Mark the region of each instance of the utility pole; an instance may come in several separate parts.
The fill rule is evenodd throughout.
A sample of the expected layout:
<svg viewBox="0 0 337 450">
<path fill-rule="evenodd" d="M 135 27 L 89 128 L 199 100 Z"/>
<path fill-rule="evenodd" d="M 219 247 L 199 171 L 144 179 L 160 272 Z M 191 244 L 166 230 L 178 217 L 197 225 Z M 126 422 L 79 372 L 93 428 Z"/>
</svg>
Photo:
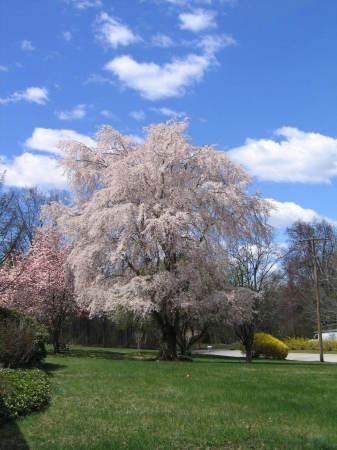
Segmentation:
<svg viewBox="0 0 337 450">
<path fill-rule="evenodd" d="M 323 349 L 322 333 L 321 326 L 320 305 L 319 290 L 318 281 L 317 266 L 316 257 L 315 240 L 313 237 L 311 240 L 311 246 L 313 259 L 314 277 L 315 286 L 316 302 L 316 312 L 317 318 L 318 334 L 319 340 L 320 358 L 320 362 L 324 362 Z M 323 239 L 318 239 L 321 240 Z"/>
<path fill-rule="evenodd" d="M 311 250 L 313 262 L 314 282 L 315 287 L 316 309 L 317 325 L 319 345 L 320 355 L 320 362 L 324 362 L 323 348 L 322 331 L 321 323 L 320 306 L 320 298 L 319 294 L 318 275 L 317 269 L 316 252 L 316 248 L 315 243 L 318 241 L 324 241 L 329 240 L 326 238 L 319 238 L 311 237 L 313 238 L 304 239 L 299 242 L 311 242 Z"/>
</svg>

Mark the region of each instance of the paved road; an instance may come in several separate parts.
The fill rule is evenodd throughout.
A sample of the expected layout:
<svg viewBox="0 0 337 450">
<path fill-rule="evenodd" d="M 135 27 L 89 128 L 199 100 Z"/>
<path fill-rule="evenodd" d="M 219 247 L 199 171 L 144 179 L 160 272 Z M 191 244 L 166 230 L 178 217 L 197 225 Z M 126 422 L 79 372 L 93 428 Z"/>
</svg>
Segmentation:
<svg viewBox="0 0 337 450">
<path fill-rule="evenodd" d="M 290 361 L 319 362 L 319 354 L 311 353 L 300 353 L 290 352 L 286 359 Z M 218 356 L 235 357 L 243 357 L 242 353 L 238 350 L 217 350 L 200 350 L 195 353 L 214 355 Z M 337 354 L 325 354 L 324 357 L 325 362 L 337 363 Z"/>
</svg>

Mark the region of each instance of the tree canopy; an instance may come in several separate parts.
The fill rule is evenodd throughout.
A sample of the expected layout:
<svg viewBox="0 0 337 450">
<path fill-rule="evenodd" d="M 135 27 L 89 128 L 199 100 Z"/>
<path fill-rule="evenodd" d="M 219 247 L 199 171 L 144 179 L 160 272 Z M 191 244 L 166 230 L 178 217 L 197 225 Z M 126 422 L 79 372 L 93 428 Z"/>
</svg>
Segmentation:
<svg viewBox="0 0 337 450">
<path fill-rule="evenodd" d="M 46 215 L 57 224 L 73 245 L 68 261 L 74 274 L 75 290 L 81 305 L 89 310 L 92 315 L 130 311 L 137 317 L 153 317 L 162 330 L 163 352 L 168 358 L 174 358 L 177 333 L 186 317 L 202 323 L 202 329 L 214 316 L 228 323 L 241 320 L 252 313 L 242 289 L 234 292 L 225 276 L 227 263 L 226 240 L 268 231 L 265 219 L 270 205 L 257 194 L 248 195 L 248 186 L 251 180 L 241 167 L 234 166 L 225 153 L 208 146 L 197 147 L 191 144 L 186 133 L 186 122 L 174 122 L 147 127 L 147 140 L 142 144 L 135 144 L 131 137 L 122 135 L 106 125 L 96 135 L 97 147 L 91 148 L 77 142 L 66 142 L 61 145 L 65 155 L 62 164 L 66 171 L 75 200 L 73 208 L 55 202 L 44 209 Z"/>
</svg>

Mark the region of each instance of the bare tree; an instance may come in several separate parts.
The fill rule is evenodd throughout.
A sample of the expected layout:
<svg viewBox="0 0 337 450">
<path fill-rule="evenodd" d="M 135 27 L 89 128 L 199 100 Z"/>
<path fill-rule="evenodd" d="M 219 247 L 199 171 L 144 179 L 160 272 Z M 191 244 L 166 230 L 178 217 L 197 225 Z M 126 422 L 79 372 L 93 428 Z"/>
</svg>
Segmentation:
<svg viewBox="0 0 337 450">
<path fill-rule="evenodd" d="M 40 217 L 42 205 L 48 204 L 53 201 L 61 201 L 64 203 L 70 202 L 69 195 L 64 191 L 41 192 L 36 186 L 32 188 L 14 189 L 8 189 L 0 194 L 0 266 L 13 251 L 25 253 L 33 242 L 35 231 L 43 225 Z M 0 189 L 2 188 L 2 184 L 5 174 L 2 174 L 0 181 Z"/>
<path fill-rule="evenodd" d="M 272 230 L 268 223 L 268 215 L 263 217 L 265 226 L 263 230 L 258 229 L 253 233 L 241 239 L 235 239 L 228 242 L 227 250 L 229 255 L 229 276 L 233 285 L 248 288 L 260 294 L 256 298 L 254 308 L 254 312 L 249 321 L 234 324 L 234 330 L 236 335 L 240 340 L 245 348 L 246 352 L 246 362 L 252 362 L 252 352 L 255 330 L 261 324 L 263 316 L 262 307 L 266 305 L 267 293 L 275 278 L 275 272 L 281 257 L 281 249 L 272 241 Z"/>
<path fill-rule="evenodd" d="M 313 286 L 313 260 L 312 249 L 308 240 L 316 236 L 323 239 L 316 242 L 315 249 L 319 286 L 321 297 L 321 315 L 323 327 L 336 326 L 337 318 L 337 305 L 336 301 L 337 291 L 337 230 L 333 225 L 325 221 L 311 223 L 297 222 L 287 229 L 289 244 L 289 250 L 283 262 L 284 268 L 287 275 L 287 294 L 289 299 L 291 299 L 291 306 L 294 318 L 294 334 L 312 334 L 316 326 L 316 317 Z"/>
</svg>

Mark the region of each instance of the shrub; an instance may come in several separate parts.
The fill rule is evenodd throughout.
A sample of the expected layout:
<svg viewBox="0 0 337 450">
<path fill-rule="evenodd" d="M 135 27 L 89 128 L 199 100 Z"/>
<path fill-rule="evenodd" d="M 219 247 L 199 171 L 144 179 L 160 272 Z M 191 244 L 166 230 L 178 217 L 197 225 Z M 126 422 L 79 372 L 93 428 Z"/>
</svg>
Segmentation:
<svg viewBox="0 0 337 450">
<path fill-rule="evenodd" d="M 2 308 L 0 308 L 0 362 L 6 367 L 15 367 L 34 366 L 41 362 L 46 355 L 45 345 L 48 338 L 48 333 L 45 327 L 32 318 L 18 311 Z"/>
<path fill-rule="evenodd" d="M 309 339 L 301 337 L 297 338 L 288 338 L 284 339 L 285 344 L 287 345 L 289 349 L 294 350 L 305 350 L 310 348 L 309 341 Z"/>
<path fill-rule="evenodd" d="M 318 340 L 311 340 L 307 338 L 301 337 L 289 337 L 284 340 L 289 349 L 294 350 L 319 350 L 319 345 Z M 337 351 L 337 340 L 332 339 L 328 340 L 323 340 L 323 351 Z"/>
<path fill-rule="evenodd" d="M 46 405 L 49 401 L 50 397 L 50 384 L 47 375 L 39 369 L 24 370 L 22 369 L 0 369 L 0 424 L 39 409 Z"/>
<path fill-rule="evenodd" d="M 267 358 L 282 360 L 286 358 L 288 354 L 288 348 L 286 344 L 269 334 L 265 333 L 257 333 L 254 335 L 253 350 L 253 357 L 255 358 L 261 355 Z M 240 346 L 242 352 L 245 352 L 243 345 Z"/>
</svg>

